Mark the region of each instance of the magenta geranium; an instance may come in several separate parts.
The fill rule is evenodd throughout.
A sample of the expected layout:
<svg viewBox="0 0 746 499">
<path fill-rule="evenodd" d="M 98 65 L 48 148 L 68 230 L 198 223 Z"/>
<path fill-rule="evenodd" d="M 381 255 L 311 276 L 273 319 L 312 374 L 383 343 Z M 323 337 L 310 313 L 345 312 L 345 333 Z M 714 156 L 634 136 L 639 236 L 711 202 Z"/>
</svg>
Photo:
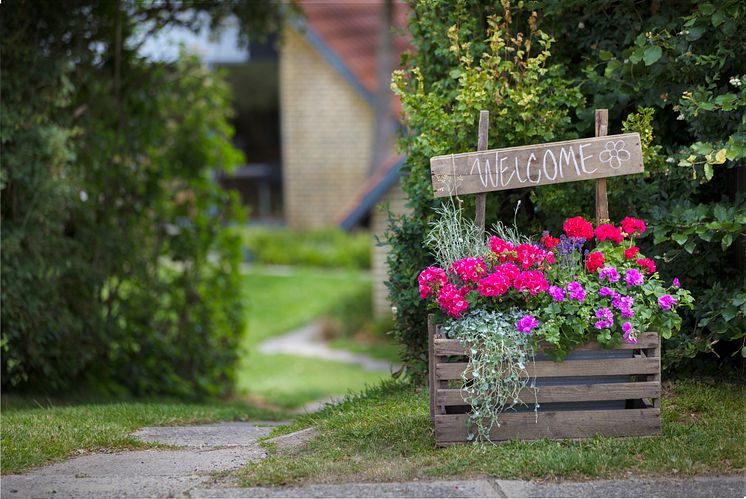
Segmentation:
<svg viewBox="0 0 746 499">
<path fill-rule="evenodd" d="M 462 281 L 467 282 L 477 282 L 486 272 L 486 266 L 482 259 L 470 257 L 454 262 L 451 267 L 451 271 L 457 274 Z"/>
<path fill-rule="evenodd" d="M 441 286 L 447 283 L 447 277 L 445 271 L 440 268 L 431 266 L 423 270 L 420 274 L 418 278 L 420 296 L 424 299 L 428 297 L 433 291 L 437 292 Z"/>
<path fill-rule="evenodd" d="M 616 268 L 611 266 L 601 268 L 598 272 L 601 281 L 607 280 L 612 283 L 619 282 L 620 276 Z"/>
<path fill-rule="evenodd" d="M 613 317 L 613 312 L 609 308 L 603 307 L 596 310 L 595 317 L 601 319 L 601 320 L 595 322 L 595 327 L 598 329 L 610 328 L 614 324 Z"/>
<path fill-rule="evenodd" d="M 665 294 L 658 298 L 658 303 L 661 308 L 665 310 L 670 310 L 672 306 L 677 303 L 677 299 L 668 294 Z"/>
<path fill-rule="evenodd" d="M 628 287 L 637 286 L 642 285 L 644 279 L 642 273 L 636 269 L 631 268 L 627 270 L 625 274 L 625 281 Z"/>
<path fill-rule="evenodd" d="M 580 302 L 584 301 L 586 296 L 586 292 L 582 285 L 576 281 L 572 281 L 565 288 L 568 293 L 569 298 Z"/>
<path fill-rule="evenodd" d="M 547 293 L 552 297 L 554 301 L 564 301 L 565 297 L 565 294 L 563 289 L 555 285 L 551 285 L 547 290 Z"/>
<path fill-rule="evenodd" d="M 466 300 L 462 291 L 452 284 L 447 283 L 439 290 L 437 298 L 437 302 L 441 309 L 447 313 L 452 317 L 456 318 L 460 318 L 462 312 L 468 309 L 469 304 Z"/>
<path fill-rule="evenodd" d="M 532 333 L 532 328 L 533 329 L 539 326 L 539 321 L 534 317 L 530 315 L 527 315 L 522 318 L 516 323 L 516 329 L 520 332 L 528 334 Z"/>
</svg>

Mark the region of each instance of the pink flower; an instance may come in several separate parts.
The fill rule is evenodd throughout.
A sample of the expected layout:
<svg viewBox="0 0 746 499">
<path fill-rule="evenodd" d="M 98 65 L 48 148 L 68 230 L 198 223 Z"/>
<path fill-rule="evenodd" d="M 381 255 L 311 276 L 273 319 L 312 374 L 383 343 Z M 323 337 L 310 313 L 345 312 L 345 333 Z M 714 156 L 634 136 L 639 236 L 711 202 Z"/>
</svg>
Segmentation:
<svg viewBox="0 0 746 499">
<path fill-rule="evenodd" d="M 511 280 L 508 274 L 509 273 L 496 271 L 479 281 L 477 289 L 480 294 L 484 296 L 497 296 L 502 295 L 507 292 L 511 285 Z"/>
<path fill-rule="evenodd" d="M 646 230 L 646 226 L 643 220 L 638 219 L 631 217 L 625 217 L 621 223 L 622 230 L 627 234 L 632 235 L 636 233 L 644 233 Z"/>
<path fill-rule="evenodd" d="M 638 286 L 642 284 L 644 279 L 642 273 L 635 269 L 628 269 L 625 274 L 625 281 L 628 287 Z"/>
<path fill-rule="evenodd" d="M 430 266 L 423 270 L 418 277 L 419 289 L 421 298 L 426 299 L 433 292 L 437 292 L 438 289 L 447 282 L 447 277 L 445 271 L 437 267 Z"/>
<path fill-rule="evenodd" d="M 618 309 L 621 313 L 622 317 L 626 318 L 630 318 L 634 317 L 634 312 L 631 308 L 634 303 L 634 298 L 630 296 L 617 296 L 612 302 L 612 306 Z"/>
<path fill-rule="evenodd" d="M 610 297 L 613 299 L 617 299 L 619 296 L 619 294 L 613 290 L 605 286 L 600 288 L 599 292 L 598 292 L 600 296 Z"/>
<path fill-rule="evenodd" d="M 453 263 L 450 270 L 457 274 L 463 282 L 477 282 L 486 272 L 486 266 L 481 259 L 468 257 Z"/>
<path fill-rule="evenodd" d="M 491 236 L 489 240 L 491 250 L 498 256 L 500 261 L 503 262 L 507 261 L 511 257 L 510 253 L 515 249 L 513 244 L 495 236 Z"/>
<path fill-rule="evenodd" d="M 595 323 L 595 327 L 598 329 L 610 328 L 613 324 L 613 312 L 609 308 L 600 308 L 595 312 L 595 317 L 601 319 Z"/>
<path fill-rule="evenodd" d="M 620 229 L 610 224 L 602 224 L 597 227 L 595 232 L 596 238 L 599 242 L 609 239 L 617 244 L 621 243 L 623 239 L 622 233 Z"/>
<path fill-rule="evenodd" d="M 677 299 L 668 294 L 665 294 L 658 298 L 658 303 L 661 308 L 665 310 L 670 310 L 672 306 L 677 303 Z"/>
<path fill-rule="evenodd" d="M 533 329 L 539 326 L 538 320 L 534 317 L 530 315 L 526 315 L 517 322 L 516 325 L 517 331 L 527 334 L 531 334 L 532 330 Z"/>
<path fill-rule="evenodd" d="M 622 324 L 622 329 L 624 332 L 623 337 L 628 343 L 632 344 L 636 344 L 637 342 L 636 332 L 634 331 L 630 322 L 626 322 Z"/>
<path fill-rule="evenodd" d="M 583 302 L 586 296 L 586 292 L 580 283 L 576 281 L 572 281 L 564 288 L 569 294 L 569 299 L 574 299 L 580 302 Z"/>
<path fill-rule="evenodd" d="M 515 278 L 514 283 L 515 288 L 520 291 L 528 290 L 531 295 L 535 295 L 542 291 L 547 290 L 549 285 L 542 271 L 525 271 Z"/>
<path fill-rule="evenodd" d="M 508 277 L 511 283 L 520 275 L 520 271 L 518 267 L 514 264 L 510 263 L 506 263 L 495 267 L 495 272 L 498 272 Z"/>
<path fill-rule="evenodd" d="M 680 288 L 681 286 L 679 279 L 675 277 L 673 280 L 673 286 L 677 288 Z"/>
<path fill-rule="evenodd" d="M 437 297 L 437 302 L 441 308 L 452 317 L 456 318 L 460 318 L 462 312 L 468 309 L 469 304 L 465 299 L 462 291 L 452 284 L 446 283 L 440 290 Z"/>
<path fill-rule="evenodd" d="M 548 294 L 552 297 L 554 301 L 564 301 L 565 297 L 565 294 L 563 289 L 557 286 L 553 285 L 547 289 Z"/>
<path fill-rule="evenodd" d="M 607 280 L 611 283 L 619 282 L 620 276 L 616 268 L 612 266 L 608 267 L 604 267 L 599 270 L 599 276 L 600 280 L 609 279 Z"/>
</svg>

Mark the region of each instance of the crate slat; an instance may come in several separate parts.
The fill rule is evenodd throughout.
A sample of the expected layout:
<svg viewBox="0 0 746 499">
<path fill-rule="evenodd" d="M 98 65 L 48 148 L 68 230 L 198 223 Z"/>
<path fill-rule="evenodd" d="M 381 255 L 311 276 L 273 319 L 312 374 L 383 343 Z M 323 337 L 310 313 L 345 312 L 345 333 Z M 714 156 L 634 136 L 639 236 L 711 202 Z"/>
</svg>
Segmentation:
<svg viewBox="0 0 746 499">
<path fill-rule="evenodd" d="M 619 437 L 624 436 L 646 436 L 655 435 L 660 432 L 660 408 L 647 408 L 643 409 L 571 411 L 538 412 L 538 421 L 535 413 L 505 413 L 500 416 L 500 427 L 493 427 L 489 435 L 492 441 L 513 440 L 532 440 L 544 438 L 570 439 L 592 437 L 596 435 Z M 435 434 L 438 445 L 448 445 L 454 443 L 466 443 L 468 434 L 467 424 L 468 415 L 459 414 L 455 415 L 435 415 Z"/>
<path fill-rule="evenodd" d="M 524 376 L 533 377 L 578 377 L 624 375 L 645 375 L 658 373 L 660 362 L 658 357 L 641 357 L 628 359 L 580 360 L 567 360 L 563 362 L 545 361 L 537 361 L 526 366 L 527 373 L 523 373 Z M 461 379 L 461 374 L 467 368 L 468 364 L 464 362 L 456 362 L 452 363 L 436 363 L 436 379 L 441 380 L 450 380 Z"/>
<path fill-rule="evenodd" d="M 638 341 L 636 344 L 622 343 L 611 349 L 605 349 L 597 342 L 590 342 L 584 345 L 577 347 L 574 351 L 618 350 L 629 350 L 655 348 L 658 346 L 658 334 L 654 332 L 646 332 L 638 336 Z M 458 340 L 452 339 L 444 339 L 435 338 L 434 343 L 435 355 L 443 356 L 450 355 L 468 355 L 465 348 L 462 347 Z"/>
<path fill-rule="evenodd" d="M 654 398 L 659 398 L 661 389 L 660 382 L 654 381 L 646 382 L 615 383 L 583 384 L 539 387 L 534 397 L 534 390 L 529 388 L 522 390 L 519 394 L 519 399 L 529 405 L 536 400 L 540 403 L 600 401 Z M 456 406 L 469 405 L 469 401 L 464 399 L 464 395 L 460 389 L 439 389 L 437 393 L 437 399 L 440 404 L 447 406 Z"/>
</svg>

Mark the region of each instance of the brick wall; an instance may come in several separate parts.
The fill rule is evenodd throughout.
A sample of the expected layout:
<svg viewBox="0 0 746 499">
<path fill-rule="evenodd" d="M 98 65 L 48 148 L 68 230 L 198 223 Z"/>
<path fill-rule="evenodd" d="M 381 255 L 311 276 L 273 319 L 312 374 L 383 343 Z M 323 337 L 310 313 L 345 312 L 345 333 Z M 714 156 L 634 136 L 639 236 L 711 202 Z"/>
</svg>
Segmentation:
<svg viewBox="0 0 746 499">
<path fill-rule="evenodd" d="M 300 33 L 286 26 L 280 53 L 280 94 L 283 176 L 284 215 L 289 226 L 298 229 L 321 227 L 334 225 L 339 215 L 353 202 L 355 194 L 368 176 L 375 121 L 373 109 L 340 73 L 332 67 Z"/>
<path fill-rule="evenodd" d="M 377 246 L 374 239 L 372 258 L 373 302 L 373 310 L 376 317 L 391 316 L 391 305 L 388 298 L 388 290 L 384 283 L 387 279 L 388 267 L 386 263 L 386 259 L 390 246 Z M 381 240 L 388 224 L 388 219 L 386 207 L 395 213 L 400 214 L 406 211 L 405 205 L 406 197 L 398 183 L 392 187 L 379 204 L 371 213 L 371 230 L 373 234 L 378 236 Z"/>
</svg>

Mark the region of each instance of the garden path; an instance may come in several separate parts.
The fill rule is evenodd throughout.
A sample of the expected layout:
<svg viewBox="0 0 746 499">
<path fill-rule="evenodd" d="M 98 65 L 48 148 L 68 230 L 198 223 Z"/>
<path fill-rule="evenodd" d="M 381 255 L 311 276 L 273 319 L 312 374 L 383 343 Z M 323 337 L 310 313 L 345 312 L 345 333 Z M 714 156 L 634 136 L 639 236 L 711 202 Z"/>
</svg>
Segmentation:
<svg viewBox="0 0 746 499">
<path fill-rule="evenodd" d="M 323 340 L 321 332 L 323 328 L 319 322 L 313 322 L 281 336 L 273 337 L 259 344 L 257 348 L 259 352 L 267 354 L 287 354 L 305 357 L 355 364 L 368 371 L 374 371 L 391 372 L 399 369 L 399 365 L 383 360 L 375 359 L 363 354 L 330 348 Z"/>
<path fill-rule="evenodd" d="M 256 440 L 268 434 L 276 423 L 241 423 L 235 422 L 185 427 L 155 427 L 141 429 L 133 435 L 146 442 L 156 442 L 172 448 L 123 452 L 90 454 L 36 469 L 22 475 L 10 475 L 2 478 L 2 498 L 51 497 L 59 498 L 138 497 L 740 497 L 746 494 L 746 483 L 743 476 L 673 478 L 665 477 L 635 478 L 578 482 L 534 482 L 485 478 L 453 481 L 438 480 L 397 483 L 363 483 L 274 487 L 239 488 L 227 473 L 267 456 Z M 317 434 L 312 428 L 274 439 L 280 448 L 300 445 Z"/>
</svg>

